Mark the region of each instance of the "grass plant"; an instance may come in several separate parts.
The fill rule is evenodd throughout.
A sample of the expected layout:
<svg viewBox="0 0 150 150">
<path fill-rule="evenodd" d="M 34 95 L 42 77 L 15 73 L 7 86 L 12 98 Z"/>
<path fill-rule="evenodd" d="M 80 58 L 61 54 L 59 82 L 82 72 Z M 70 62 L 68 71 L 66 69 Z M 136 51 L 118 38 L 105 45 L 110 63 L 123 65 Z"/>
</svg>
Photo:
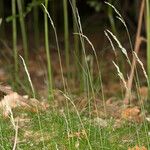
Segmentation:
<svg viewBox="0 0 150 150">
<path fill-rule="evenodd" d="M 123 119 L 113 118 L 109 116 L 104 118 L 98 115 L 101 113 L 107 115 L 106 105 L 102 78 L 102 74 L 99 61 L 99 58 L 93 44 L 85 34 L 82 28 L 81 20 L 76 5 L 76 0 L 69 0 L 74 17 L 73 22 L 74 30 L 73 28 L 75 51 L 75 61 L 76 69 L 81 71 L 76 75 L 80 77 L 77 81 L 81 81 L 83 86 L 85 96 L 84 97 L 87 104 L 81 110 L 77 107 L 76 96 L 71 93 L 71 87 L 68 86 L 64 76 L 61 54 L 58 37 L 57 30 L 48 10 L 48 0 L 44 0 L 44 4 L 41 4 L 44 14 L 44 25 L 45 45 L 47 66 L 48 86 L 49 96 L 55 98 L 51 101 L 48 101 L 49 106 L 46 110 L 39 111 L 37 106 L 37 112 L 27 111 L 23 109 L 20 110 L 14 109 L 12 114 L 10 109 L 10 119 L 3 118 L 2 112 L 0 115 L 0 149 L 21 149 L 25 150 L 32 149 L 52 149 L 57 150 L 61 149 L 74 150 L 128 150 L 135 146 L 144 146 L 148 149 L 150 149 L 150 135 L 149 137 L 150 123 L 146 120 L 140 123 Z M 54 32 L 59 63 L 61 79 L 63 85 L 63 89 L 59 91 L 60 100 L 54 97 L 53 89 L 51 61 L 51 56 L 49 42 L 49 33 L 48 22 L 49 20 Z M 113 33 L 109 30 L 105 30 L 105 34 L 107 37 L 116 56 L 117 56 L 115 49 L 114 42 L 116 43 L 129 66 L 132 70 L 132 63 L 130 62 L 130 58 L 127 51 Z M 149 77 L 147 74 L 143 64 L 138 55 L 133 49 L 129 32 L 125 22 L 120 14 L 114 6 L 108 3 L 118 15 L 117 17 L 123 24 L 126 30 L 129 40 L 131 48 L 131 52 L 142 69 L 143 73 L 149 87 Z M 70 56 L 69 49 L 69 39 L 67 5 L 67 1 L 64 0 L 64 27 L 66 55 L 66 61 L 67 69 L 70 70 L 69 63 Z M 14 55 L 16 68 L 18 66 L 17 39 L 16 22 L 15 0 L 12 0 L 13 30 L 13 43 Z M 126 79 L 127 78 L 126 69 L 123 74 L 117 63 L 117 58 L 116 61 L 112 61 L 112 64 L 117 71 L 113 71 L 118 75 L 124 86 L 124 89 L 128 91 L 129 89 Z M 36 98 L 35 90 L 29 72 L 27 63 L 22 56 L 20 56 L 32 93 L 32 97 Z M 138 70 L 136 71 L 134 82 L 138 100 L 141 101 L 139 90 L 141 83 L 138 77 Z M 21 6 L 21 1 L 17 0 L 18 4 L 19 16 L 22 30 L 25 32 L 23 13 Z M 91 59 L 87 52 L 85 45 L 86 41 L 90 45 L 92 53 Z M 97 73 L 98 83 L 93 82 L 96 77 L 93 74 L 93 68 L 96 66 L 98 70 Z M 142 102 L 140 106 L 141 113 L 145 116 L 145 108 Z M 100 108 L 99 102 L 102 97 L 104 111 Z M 112 102 L 107 106 L 114 106 Z M 128 106 L 121 106 L 121 110 Z M 97 100 L 97 94 L 101 98 Z M 61 107 L 61 100 L 64 106 Z M 79 105 L 82 107 L 82 100 Z M 58 102 L 58 107 L 54 104 Z M 18 68 L 14 71 L 18 72 Z M 79 45 L 81 46 L 81 51 L 79 46 Z"/>
<path fill-rule="evenodd" d="M 76 0 L 73 0 L 72 3 L 73 12 L 72 10 L 73 14 L 73 29 L 74 33 L 77 33 L 78 31 L 77 23 L 77 19 L 75 15 L 76 5 Z M 79 37 L 78 36 L 74 36 L 74 49 L 76 53 L 77 57 L 79 57 Z"/>
<path fill-rule="evenodd" d="M 113 13 L 113 9 L 110 7 L 108 7 L 108 15 L 111 26 L 112 30 L 115 35 L 117 35 L 116 27 L 114 18 Z M 109 0 L 110 5 L 112 2 L 112 0 Z"/>
<path fill-rule="evenodd" d="M 135 45 L 135 50 L 131 51 L 133 52 L 133 58 L 135 58 L 134 62 L 135 61 L 137 61 L 140 65 L 142 69 L 144 76 L 145 76 L 148 88 L 149 88 L 149 83 L 148 76 L 144 68 L 144 66 L 142 62 L 140 60 L 137 55 L 138 50 L 137 46 L 138 47 L 140 46 L 140 42 L 139 44 L 137 39 L 136 41 L 137 43 Z M 119 48 L 120 48 L 122 52 L 125 56 L 130 66 L 132 71 L 133 71 L 133 66 L 134 68 L 133 62 L 131 65 L 131 63 L 126 50 L 127 49 L 123 48 L 118 39 L 108 30 L 107 29 L 108 34 L 109 32 L 113 38 L 117 43 Z M 132 95 L 131 89 L 128 88 L 132 88 L 127 84 L 123 76 L 122 72 L 120 72 L 120 70 L 118 66 L 113 62 L 117 70 L 118 74 L 118 75 L 122 81 L 126 90 L 128 94 Z M 138 101 L 141 101 L 141 96 L 138 92 L 138 90 L 140 87 L 140 82 L 138 73 L 137 68 L 135 68 L 136 72 L 135 76 L 136 76 L 134 81 L 135 83 L 136 88 L 138 97 Z M 148 132 L 148 125 L 145 121 L 144 123 L 144 127 L 143 125 L 145 132 L 144 130 L 146 137 L 146 139 L 148 148 L 149 150 L 149 138 L 147 134 Z M 129 39 L 130 42 L 130 38 L 131 39 L 126 25 L 121 16 L 114 6 L 112 6 L 116 12 L 120 17 L 121 22 L 123 23 L 126 29 Z M 137 31 L 138 36 L 135 38 L 139 38 L 140 36 L 141 23 L 140 23 L 139 23 L 138 32 Z M 141 109 L 144 114 L 145 117 L 145 108 L 142 102 L 141 103 Z M 108 38 L 110 41 L 111 45 L 114 51 L 114 46 L 110 38 L 108 36 Z M 142 16 L 141 18 L 142 15 L 140 15 L 140 19 L 139 20 L 141 21 L 138 21 L 141 22 Z M 107 32 L 105 35 L 107 36 Z M 132 44 L 131 47 L 132 49 Z M 126 99 L 126 94 L 125 97 Z"/>
<path fill-rule="evenodd" d="M 29 82 L 31 89 L 33 98 L 35 99 L 36 97 L 35 89 L 34 89 L 33 85 L 29 72 L 26 64 L 24 59 L 20 54 L 21 61 L 22 59 L 23 66 L 27 76 L 27 78 Z M 36 106 L 36 110 L 37 112 L 36 116 L 37 114 L 38 126 L 40 131 L 40 135 L 42 138 L 41 142 L 42 140 L 42 147 L 45 148 L 46 148 L 45 145 L 43 134 L 42 129 L 42 125 L 40 116 L 37 104 Z M 17 139 L 18 132 L 17 128 L 18 129 L 17 125 L 15 129 L 16 129 L 16 135 L 15 133 L 16 136 L 15 136 L 16 138 Z M 12 150 L 14 150 L 17 148 L 15 147 L 15 149 Z M 15 145 L 15 144 L 14 142 L 14 147 Z"/>
<path fill-rule="evenodd" d="M 88 64 L 87 61 L 87 57 L 85 47 L 84 38 L 80 35 L 83 35 L 82 26 L 81 27 L 81 22 L 77 7 L 74 6 L 77 6 L 73 3 L 74 1 L 73 2 L 69 1 L 71 6 L 75 22 L 77 28 L 77 32 L 75 33 L 79 33 L 79 40 L 81 44 L 81 51 L 80 56 L 77 57 L 82 68 L 81 70 L 82 74 L 80 76 L 81 80 L 80 81 L 81 85 L 81 89 L 84 90 L 84 91 L 88 96 L 89 94 L 90 87 L 89 82 L 91 80 L 90 76 L 91 77 Z M 79 67 L 78 68 L 79 70 Z"/>
<path fill-rule="evenodd" d="M 59 62 L 61 73 L 62 80 L 63 84 L 63 89 L 66 93 L 66 85 L 65 80 L 63 74 L 63 70 L 61 57 L 59 44 L 58 39 L 57 32 L 53 21 L 46 7 L 44 7 L 46 6 L 42 4 L 42 5 L 44 8 L 45 13 L 48 17 L 50 21 L 52 27 L 54 31 L 55 36 L 56 44 L 58 55 Z"/>
<path fill-rule="evenodd" d="M 108 7 L 108 14 L 109 20 L 111 27 L 112 31 L 118 38 L 119 39 L 120 39 L 119 35 L 116 29 L 116 26 L 114 17 L 113 13 L 114 15 L 113 11 L 113 7 Z M 123 68 L 125 68 L 124 63 L 124 58 L 121 52 L 119 55 L 121 57 L 117 58 L 116 58 L 118 62 L 120 68 L 123 73 L 125 69 Z M 105 3 L 108 4 L 110 6 L 112 6 L 112 2 L 113 4 L 112 0 L 110 0 L 107 2 Z"/>
<path fill-rule="evenodd" d="M 66 117 L 66 118 L 58 113 L 49 111 L 50 112 L 40 114 L 41 124 L 45 142 L 45 148 L 50 149 L 56 149 L 56 146 L 59 150 L 64 148 L 72 150 L 75 149 L 90 149 L 86 139 L 86 136 L 79 120 L 76 113 L 72 113 L 70 118 Z M 95 124 L 90 124 L 91 120 L 88 119 L 83 122 L 84 128 L 87 132 L 88 139 L 90 140 L 91 149 L 95 150 L 96 149 L 100 149 L 105 150 L 110 149 L 114 150 L 118 149 L 121 150 L 125 150 L 138 144 L 147 146 L 146 141 L 146 136 L 144 132 L 143 124 L 139 125 L 133 124 L 129 127 L 127 123 L 124 123 L 122 127 L 115 129 L 113 127 L 113 120 L 110 120 L 108 127 L 102 128 Z M 18 139 L 22 140 L 22 143 L 17 143 L 17 148 L 24 149 L 24 150 L 29 149 L 40 149 L 44 148 L 42 143 L 42 139 L 40 135 L 39 130 L 37 116 L 34 114 L 28 113 L 27 115 L 32 117 L 30 123 L 30 127 L 25 127 L 19 130 Z M 13 145 L 8 139 L 13 135 L 13 129 L 9 127 L 11 123 L 1 118 L 3 120 L 3 124 L 1 121 L 0 126 L 1 134 L 3 138 L 1 140 L 1 149 L 11 149 Z M 67 121 L 71 120 L 71 129 L 72 127 L 71 133 L 67 128 L 66 120 Z M 23 136 L 28 131 L 28 138 Z M 75 133 L 80 133 L 80 136 L 76 136 Z M 103 145 L 101 145 L 101 139 L 102 137 Z M 81 119 L 84 120 L 84 116 L 81 116 Z M 101 132 L 98 132 L 100 128 Z M 91 125 L 89 129 L 89 124 Z M 68 145 L 70 141 L 70 146 Z M 36 135 L 32 133 L 36 133 Z"/>
<path fill-rule="evenodd" d="M 75 58 L 74 56 L 76 70 L 77 74 L 76 72 L 75 77 L 76 79 L 80 79 L 80 83 L 82 83 L 81 74 L 80 75 L 81 68 L 79 64 L 79 61 L 80 63 L 82 53 L 80 51 L 80 44 L 79 37 L 78 35 L 74 35 L 74 52 Z M 76 16 L 75 15 L 75 11 L 73 10 L 76 10 L 76 0 L 73 0 L 72 3 L 72 8 L 73 12 L 72 10 L 73 25 L 73 31 L 74 33 L 78 33 L 77 20 Z M 82 85 L 80 85 L 80 89 L 82 90 Z"/>
</svg>

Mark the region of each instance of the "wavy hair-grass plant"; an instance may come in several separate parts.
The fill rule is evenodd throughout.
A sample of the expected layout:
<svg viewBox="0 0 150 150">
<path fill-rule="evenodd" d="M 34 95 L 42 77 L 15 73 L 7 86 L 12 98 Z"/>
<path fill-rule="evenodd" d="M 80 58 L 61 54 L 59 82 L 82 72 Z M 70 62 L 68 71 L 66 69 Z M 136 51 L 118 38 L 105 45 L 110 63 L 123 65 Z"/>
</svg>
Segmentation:
<svg viewBox="0 0 150 150">
<path fill-rule="evenodd" d="M 102 82 L 100 69 L 98 61 L 98 57 L 97 56 L 96 51 L 93 45 L 90 41 L 84 34 L 82 28 L 81 21 L 78 11 L 78 9 L 73 7 L 73 5 L 71 1 L 72 0 L 69 0 L 70 4 L 72 8 L 73 13 L 78 32 L 75 33 L 75 35 L 77 34 L 79 35 L 79 39 L 81 43 L 82 53 L 81 63 L 83 71 L 83 75 L 82 75 L 83 77 L 84 89 L 87 89 L 86 93 L 88 94 L 86 95 L 89 95 L 92 90 L 92 98 L 93 96 L 92 101 L 95 96 L 94 86 L 92 81 L 92 77 L 87 61 L 87 59 L 85 45 L 85 39 L 88 42 L 92 49 L 94 53 L 96 60 L 96 62 L 98 69 L 99 76 L 100 80 L 100 84 L 102 96 L 103 102 L 104 104 L 104 98 L 103 87 Z M 87 96 L 89 103 L 88 101 L 89 107 L 88 105 L 89 109 L 89 113 L 91 110 L 91 98 L 88 97 L 90 96 Z M 104 140 L 103 142 L 103 137 L 100 137 L 101 146 L 103 147 L 103 146 L 105 142 Z M 102 135 L 101 129 L 99 129 L 100 134 Z M 105 108 L 105 103 L 104 106 Z"/>
<path fill-rule="evenodd" d="M 31 78 L 29 72 L 27 68 L 27 66 L 23 57 L 20 55 L 20 57 L 22 61 L 25 71 L 27 75 L 28 80 L 30 84 L 32 91 L 34 99 L 35 97 L 35 92 Z M 38 112 L 38 107 L 36 104 L 36 109 L 37 113 L 39 126 L 41 134 L 43 140 L 42 141 L 43 147 L 44 149 L 45 145 L 42 129 L 42 123 L 40 117 L 39 110 Z"/>
<path fill-rule="evenodd" d="M 145 77 L 147 81 L 148 89 L 148 93 L 149 95 L 150 85 L 147 73 L 146 72 L 146 71 L 142 62 L 139 58 L 137 54 L 134 52 L 135 57 L 137 61 L 141 67 L 142 70 Z M 150 142 L 149 137 L 148 133 L 149 133 L 148 129 L 148 125 L 145 121 L 144 123 L 144 126 L 146 138 L 148 147 L 149 150 L 150 148 L 149 144 Z M 145 107 L 144 105 L 143 102 L 141 102 L 141 108 L 143 112 L 143 114 L 146 120 Z M 141 98 L 141 97 L 139 94 L 140 100 L 141 101 L 142 101 Z"/>
<path fill-rule="evenodd" d="M 59 63 L 61 71 L 61 75 L 63 83 L 65 93 L 66 91 L 66 85 L 65 80 L 63 74 L 62 59 L 61 61 L 60 49 L 59 45 L 58 40 L 57 32 L 53 21 L 47 9 L 44 4 L 40 4 L 43 6 L 44 10 L 46 13 L 49 19 L 51 24 L 54 31 L 56 43 L 57 50 L 59 59 Z"/>
<path fill-rule="evenodd" d="M 136 61 L 135 59 L 136 62 L 137 61 L 140 65 L 143 71 L 143 73 L 147 81 L 148 89 L 149 87 L 149 82 L 147 74 L 144 68 L 144 65 L 143 64 L 138 57 L 137 53 L 136 52 L 137 51 L 135 47 L 135 51 L 133 49 L 130 35 L 126 24 L 123 18 L 117 9 L 111 4 L 107 2 L 104 2 L 107 4 L 114 9 L 114 10 L 118 16 L 117 15 L 117 19 L 118 19 L 122 22 L 125 27 L 129 40 L 130 45 L 131 47 L 131 51 L 133 55 L 133 61 L 135 56 Z M 107 30 L 106 29 L 105 34 L 109 41 L 111 45 L 114 52 L 115 52 L 114 46 L 113 45 L 113 41 L 112 43 L 111 39 L 107 33 L 109 33 L 112 37 L 117 43 L 119 48 L 120 48 L 122 52 L 125 56 L 126 57 L 129 64 L 131 68 L 131 72 L 133 71 L 133 67 L 130 61 L 127 53 L 125 49 L 121 44 L 114 34 L 111 31 Z M 126 93 L 126 94 L 129 93 L 131 94 L 131 90 L 129 85 L 127 85 L 127 83 L 126 83 L 122 73 L 121 73 L 119 68 L 113 61 L 113 63 L 115 66 L 117 70 L 119 76 L 123 83 L 124 83 L 124 87 L 125 87 L 127 92 Z M 147 143 L 148 147 L 149 150 L 149 145 L 148 130 L 148 126 L 146 122 L 144 120 L 144 126 L 146 138 Z M 135 67 L 136 71 L 136 75 L 135 73 L 136 78 L 135 80 L 136 88 L 140 87 L 138 75 L 137 69 Z M 142 104 L 141 108 L 144 113 L 145 109 L 143 105 Z M 139 17 L 140 21 L 138 22 L 140 22 L 142 17 L 141 16 Z M 137 133 L 137 137 L 139 140 L 139 136 Z M 140 95 L 139 94 L 137 89 L 137 93 L 140 97 Z M 128 84 L 131 83 L 133 83 L 128 81 Z M 140 98 L 139 96 L 139 101 L 140 99 Z M 136 48 L 136 45 L 135 46 Z"/>
<path fill-rule="evenodd" d="M 118 46 L 121 50 L 123 54 L 124 54 L 126 58 L 128 63 L 131 64 L 130 61 L 130 60 L 127 53 L 126 49 L 122 46 L 120 42 L 117 38 L 111 31 L 107 29 L 106 32 L 108 32 L 116 42 L 118 45 Z"/>
<path fill-rule="evenodd" d="M 106 114 L 105 101 L 105 99 L 104 94 L 102 81 L 101 72 L 98 59 L 96 51 L 93 44 L 92 43 L 86 35 L 78 33 L 73 33 L 81 36 L 89 43 L 89 44 L 91 47 L 94 53 L 95 58 L 96 60 L 96 64 L 98 68 L 98 73 L 100 81 L 100 85 L 102 97 L 104 109 Z M 95 99 L 95 96 L 94 89 L 92 89 L 93 95 Z"/>
<path fill-rule="evenodd" d="M 75 110 L 81 125 L 84 131 L 86 131 L 85 128 L 84 124 L 82 120 L 79 112 L 77 108 L 76 107 L 76 106 L 70 97 L 64 93 L 63 95 L 64 95 L 67 100 L 69 100 L 70 104 L 71 103 Z M 92 150 L 92 148 L 89 138 L 87 134 L 87 132 L 85 132 L 86 139 L 90 150 Z M 66 122 L 67 122 L 67 121 L 66 120 Z"/>
<path fill-rule="evenodd" d="M 108 2 L 105 1 L 105 3 L 113 9 L 118 16 L 115 17 L 120 20 L 124 26 L 126 30 L 128 37 L 131 49 L 133 52 L 133 45 L 132 47 L 131 37 L 127 26 L 122 16 L 119 12 L 115 7 L 116 6 L 114 6 Z"/>
</svg>

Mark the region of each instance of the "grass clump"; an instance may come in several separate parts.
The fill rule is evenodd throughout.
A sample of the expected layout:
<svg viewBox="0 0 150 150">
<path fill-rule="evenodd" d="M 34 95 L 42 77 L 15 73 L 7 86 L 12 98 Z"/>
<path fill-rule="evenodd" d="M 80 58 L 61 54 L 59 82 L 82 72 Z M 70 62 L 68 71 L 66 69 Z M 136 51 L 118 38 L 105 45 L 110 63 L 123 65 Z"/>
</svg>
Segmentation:
<svg viewBox="0 0 150 150">
<path fill-rule="evenodd" d="M 44 37 L 46 54 L 45 55 L 45 61 L 47 65 L 46 71 L 47 73 L 48 97 L 53 99 L 50 101 L 47 99 L 35 104 L 34 109 L 31 108 L 29 111 L 22 109 L 18 110 L 10 108 L 10 115 L 5 118 L 1 115 L 0 118 L 0 149 L 61 149 L 76 150 L 74 149 L 93 150 L 99 149 L 106 150 L 111 149 L 126 150 L 130 147 L 143 146 L 150 148 L 150 138 L 149 133 L 150 127 L 149 123 L 146 119 L 147 113 L 138 90 L 140 87 L 140 82 L 137 69 L 134 85 L 135 83 L 136 94 L 129 88 L 126 80 L 128 76 L 125 71 L 121 72 L 116 58 L 118 53 L 115 48 L 113 41 L 116 42 L 117 46 L 126 59 L 126 63 L 129 65 L 129 69 L 133 68 L 130 58 L 126 49 L 122 45 L 115 35 L 110 30 L 106 30 L 105 33 L 110 43 L 115 54 L 115 61 L 110 60 L 113 67 L 114 74 L 118 74 L 117 78 L 120 78 L 119 90 L 121 87 L 123 97 L 125 97 L 125 91 L 129 91 L 134 98 L 130 97 L 130 101 L 126 104 L 120 100 L 117 100 L 111 97 L 110 99 L 106 99 L 105 91 L 104 78 L 102 81 L 102 74 L 100 64 L 99 56 L 92 43 L 84 33 L 81 23 L 81 19 L 76 4 L 76 0 L 73 1 L 69 0 L 69 5 L 68 5 L 66 0 L 63 1 L 64 12 L 65 50 L 65 65 L 67 68 L 67 72 L 65 77 L 62 55 L 63 53 L 60 48 L 59 43 L 59 37 L 54 23 L 48 11 L 49 2 L 48 0 L 44 0 L 44 4 L 41 4 L 44 14 Z M 53 90 L 55 86 L 53 83 L 55 76 L 52 76 L 53 69 L 52 68 L 52 56 L 50 50 L 48 20 L 53 28 L 57 55 L 59 70 L 60 79 L 62 84 L 62 90 L 55 91 Z M 25 21 L 24 23 L 22 4 L 18 1 L 18 6 L 19 16 L 24 44 L 25 56 L 25 61 L 21 55 L 20 57 L 23 63 L 24 69 L 28 79 L 32 93 L 32 96 L 36 102 L 36 93 L 29 73 L 27 57 L 27 42 L 25 30 Z M 75 52 L 73 56 L 70 57 L 69 48 L 68 11 L 67 6 L 71 6 L 73 14 L 73 26 L 74 44 Z M 13 43 L 15 63 L 15 72 L 18 73 L 18 58 L 16 38 L 16 17 L 13 17 Z M 131 52 L 142 69 L 148 85 L 149 87 L 149 81 L 143 64 L 140 60 L 136 52 L 134 52 L 130 44 Z M 70 77 L 74 77 L 73 81 L 77 83 L 77 88 L 81 87 L 82 91 L 78 90 L 83 97 L 72 92 L 72 86 L 69 86 L 69 82 L 72 78 Z M 118 14 L 117 18 L 124 24 L 129 40 L 132 45 L 128 29 L 121 15 L 114 6 L 106 2 Z M 75 68 L 74 75 L 68 77 L 70 74 L 70 70 L 72 63 Z M 14 2 L 16 1 L 12 0 L 12 15 L 16 15 Z M 86 41 L 92 51 L 88 52 L 86 48 Z M 116 33 L 116 27 L 112 20 L 113 29 Z M 112 10 L 109 9 L 110 17 L 113 15 Z M 35 21 L 36 22 L 37 12 L 35 8 Z M 94 66 L 97 70 L 96 75 L 94 73 Z M 27 105 L 28 104 L 31 99 L 29 97 Z M 139 102 L 134 102 L 135 98 Z M 36 39 L 38 42 L 38 34 Z M 107 61 L 104 57 L 103 61 Z M 75 62 L 71 62 L 72 58 Z M 46 101 L 45 105 L 42 103 Z M 114 71 L 115 67 L 117 71 Z M 55 70 L 58 71 L 57 67 Z M 117 92 L 116 88 L 114 91 Z M 58 75 L 57 72 L 54 73 Z"/>
</svg>

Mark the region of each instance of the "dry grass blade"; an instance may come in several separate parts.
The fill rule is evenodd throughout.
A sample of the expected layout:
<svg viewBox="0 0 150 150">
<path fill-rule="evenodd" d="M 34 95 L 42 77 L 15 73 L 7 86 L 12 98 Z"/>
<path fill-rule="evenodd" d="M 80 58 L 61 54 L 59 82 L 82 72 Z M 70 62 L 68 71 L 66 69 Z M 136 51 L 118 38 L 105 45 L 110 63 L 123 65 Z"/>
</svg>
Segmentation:
<svg viewBox="0 0 150 150">
<path fill-rule="evenodd" d="M 35 97 L 35 92 L 31 79 L 29 72 L 27 68 L 27 66 L 25 62 L 25 61 L 21 55 L 19 55 L 22 60 L 24 67 L 26 73 L 30 84 L 32 91 L 34 99 Z"/>
<path fill-rule="evenodd" d="M 17 121 L 15 128 L 15 137 L 14 141 L 13 150 L 16 150 L 17 145 L 18 133 L 18 118 Z"/>
</svg>

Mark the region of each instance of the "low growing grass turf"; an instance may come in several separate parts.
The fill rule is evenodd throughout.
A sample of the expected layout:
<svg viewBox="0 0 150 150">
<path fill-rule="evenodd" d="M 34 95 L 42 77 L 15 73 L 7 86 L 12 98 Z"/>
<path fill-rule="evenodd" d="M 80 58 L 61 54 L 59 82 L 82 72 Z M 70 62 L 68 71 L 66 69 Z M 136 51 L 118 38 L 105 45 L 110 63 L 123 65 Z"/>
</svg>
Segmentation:
<svg viewBox="0 0 150 150">
<path fill-rule="evenodd" d="M 98 123 L 94 123 L 93 119 L 89 119 L 89 118 L 81 115 L 82 125 L 76 113 L 73 112 L 68 114 L 69 113 L 63 112 L 54 111 L 48 110 L 50 111 L 40 113 L 38 114 L 29 112 L 27 113 L 21 113 L 23 118 L 19 117 L 20 119 L 19 123 L 18 138 L 17 149 L 25 149 L 23 150 L 32 149 L 47 149 L 72 150 L 79 149 L 83 150 L 87 149 L 99 150 L 101 149 L 106 150 L 110 149 L 126 150 L 130 147 L 132 147 L 136 145 L 148 147 L 148 145 L 144 125 L 143 123 L 139 124 L 135 123 L 124 122 L 120 127 L 114 129 L 115 120 L 111 119 L 107 120 L 107 127 L 101 127 Z M 8 119 L 4 119 L 1 115 L 0 120 L 0 149 L 3 149 L 7 150 L 12 149 L 14 141 L 15 132 L 12 125 Z M 149 130 L 150 129 L 150 125 L 148 125 Z M 87 138 L 90 142 L 88 144 Z M 40 119 L 40 125 L 39 122 L 39 117 Z M 150 139 L 150 135 L 148 138 Z"/>
</svg>

